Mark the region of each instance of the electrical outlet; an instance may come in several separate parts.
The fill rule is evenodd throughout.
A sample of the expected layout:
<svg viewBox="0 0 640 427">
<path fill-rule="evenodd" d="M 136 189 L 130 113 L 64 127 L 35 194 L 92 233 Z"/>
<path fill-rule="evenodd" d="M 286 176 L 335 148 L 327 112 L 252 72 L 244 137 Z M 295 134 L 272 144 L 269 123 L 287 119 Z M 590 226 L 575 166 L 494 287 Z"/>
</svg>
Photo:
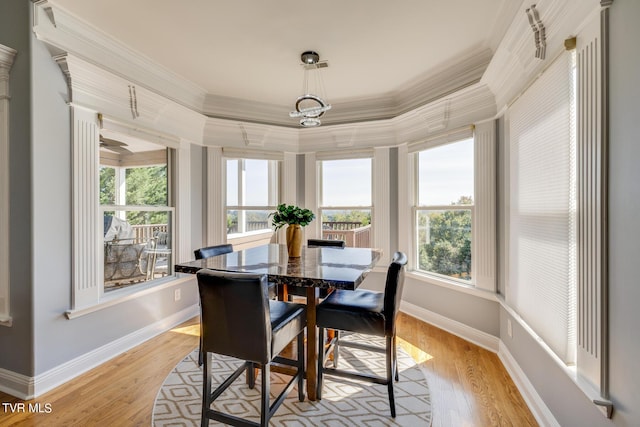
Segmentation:
<svg viewBox="0 0 640 427">
<path fill-rule="evenodd" d="M 507 319 L 507 333 L 510 339 L 511 337 L 512 339 L 513 335 L 512 323 L 511 319 Z"/>
<path fill-rule="evenodd" d="M 175 289 L 174 294 L 174 301 L 179 301 L 181 298 L 181 290 L 179 289 Z"/>
</svg>

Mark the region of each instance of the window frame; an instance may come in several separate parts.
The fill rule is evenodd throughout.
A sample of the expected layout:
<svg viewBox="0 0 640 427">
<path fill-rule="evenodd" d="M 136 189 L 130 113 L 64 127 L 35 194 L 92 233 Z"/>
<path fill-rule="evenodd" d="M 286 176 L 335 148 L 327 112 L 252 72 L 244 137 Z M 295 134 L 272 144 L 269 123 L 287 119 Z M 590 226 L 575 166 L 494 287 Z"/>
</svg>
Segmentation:
<svg viewBox="0 0 640 427">
<path fill-rule="evenodd" d="M 176 219 L 175 221 L 176 210 L 172 198 L 172 193 L 171 189 L 173 184 L 171 163 L 172 155 L 172 149 L 168 148 L 163 149 L 166 151 L 166 163 L 154 161 L 145 162 L 141 165 L 121 165 L 115 166 L 108 164 L 99 164 L 98 173 L 101 167 L 107 167 L 115 169 L 114 196 L 114 204 L 100 204 L 101 217 L 104 217 L 104 213 L 108 211 L 113 211 L 119 217 L 116 213 L 137 212 L 167 212 L 169 219 L 167 223 L 168 236 L 168 240 L 171 244 L 167 264 L 167 272 L 166 276 L 148 279 L 133 283 L 123 285 L 115 289 L 107 291 L 105 288 L 105 281 L 102 282 L 101 296 L 116 294 L 126 288 L 145 287 L 155 284 L 164 282 L 176 277 L 173 267 L 176 251 L 175 245 L 176 239 Z M 132 205 L 126 204 L 126 174 L 128 169 L 151 167 L 153 166 L 165 166 L 167 178 L 166 188 L 167 194 L 167 205 Z M 104 257 L 107 252 L 103 252 L 102 268 L 105 264 Z"/>
<path fill-rule="evenodd" d="M 375 189 L 375 173 L 374 171 L 376 162 L 372 153 L 366 152 L 359 152 L 350 154 L 346 153 L 342 156 L 335 154 L 321 154 L 316 157 L 317 198 L 317 205 L 316 203 L 318 223 L 317 228 L 318 232 L 317 237 L 323 238 L 322 216 L 324 211 L 336 210 L 343 211 L 364 211 L 369 210 L 370 214 L 369 246 L 374 248 L 375 230 L 375 215 L 374 202 L 376 192 Z M 371 191 L 370 197 L 371 205 L 323 205 L 323 162 L 334 161 L 362 160 L 367 158 L 370 162 L 370 172 L 369 176 Z"/>
<path fill-rule="evenodd" d="M 474 262 L 475 250 L 473 243 L 475 230 L 475 213 L 476 195 L 474 191 L 473 200 L 473 204 L 461 205 L 456 205 L 452 204 L 446 205 L 425 205 L 419 204 L 420 176 L 419 157 L 420 153 L 433 149 L 447 145 L 465 141 L 471 138 L 473 145 L 473 149 L 475 154 L 476 141 L 472 134 L 465 137 L 450 139 L 448 138 L 437 143 L 430 144 L 414 151 L 410 152 L 413 177 L 413 188 L 411 214 L 411 227 L 412 233 L 411 240 L 412 262 L 409 267 L 415 273 L 441 281 L 467 286 L 475 286 Z M 419 237 L 419 233 L 418 216 L 421 211 L 458 211 L 461 210 L 468 210 L 471 214 L 471 280 L 457 278 L 433 271 L 424 270 L 420 268 Z M 476 175 L 474 166 L 473 186 L 475 191 L 476 185 Z"/>
<path fill-rule="evenodd" d="M 227 228 L 226 237 L 227 241 L 234 240 L 240 241 L 247 237 L 259 235 L 272 232 L 271 224 L 267 224 L 267 228 L 249 231 L 240 231 L 247 225 L 243 219 L 247 211 L 275 211 L 280 199 L 282 178 L 282 161 L 268 158 L 266 159 L 231 155 L 223 157 L 223 164 L 225 184 L 224 189 L 224 217 L 227 218 L 229 210 L 234 210 L 238 211 L 238 232 L 234 233 L 229 233 Z M 269 181 L 268 186 L 270 194 L 266 197 L 275 203 L 266 205 L 246 205 L 239 202 L 244 199 L 245 179 L 242 172 L 247 160 L 258 160 L 267 162 Z M 229 161 L 238 161 L 237 176 L 237 205 L 228 205 L 227 166 Z"/>
<path fill-rule="evenodd" d="M 407 252 L 409 258 L 408 269 L 408 276 L 422 283 L 439 286 L 462 292 L 469 293 L 482 298 L 494 299 L 497 288 L 497 229 L 496 225 L 497 177 L 497 136 L 495 119 L 452 129 L 415 142 L 402 144 L 398 148 L 398 170 L 399 178 L 398 195 L 399 217 L 407 219 L 398 223 L 398 247 Z M 473 284 L 463 283 L 447 278 L 422 273 L 415 268 L 417 261 L 414 255 L 416 245 L 415 214 L 413 208 L 417 203 L 418 172 L 412 156 L 417 152 L 432 147 L 473 137 L 474 151 L 474 208 L 472 226 L 472 249 L 475 260 L 472 264 Z"/>
</svg>

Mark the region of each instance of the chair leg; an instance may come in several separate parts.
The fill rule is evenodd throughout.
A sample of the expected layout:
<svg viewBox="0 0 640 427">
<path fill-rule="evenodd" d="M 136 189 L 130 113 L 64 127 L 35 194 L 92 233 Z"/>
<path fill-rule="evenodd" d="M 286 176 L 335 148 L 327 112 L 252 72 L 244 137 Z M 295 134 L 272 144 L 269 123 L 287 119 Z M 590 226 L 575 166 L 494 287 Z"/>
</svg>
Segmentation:
<svg viewBox="0 0 640 427">
<path fill-rule="evenodd" d="M 304 330 L 298 335 L 297 344 L 297 355 L 298 367 L 297 365 L 298 373 L 298 389 L 299 401 L 303 402 L 305 398 L 305 389 L 304 385 L 305 373 L 305 366 L 304 347 L 305 349 L 304 340 Z"/>
<path fill-rule="evenodd" d="M 199 345 L 198 362 L 198 366 L 202 366 L 203 364 L 203 358 L 204 358 L 202 350 L 202 326 L 200 326 L 200 332 Z"/>
<path fill-rule="evenodd" d="M 250 389 L 253 389 L 255 386 L 255 382 L 256 378 L 255 373 L 256 368 L 255 364 L 251 363 L 249 363 L 246 369 L 246 382 Z"/>
<path fill-rule="evenodd" d="M 261 418 L 260 427 L 267 427 L 269 423 L 270 401 L 270 363 L 266 363 L 262 365 L 262 373 L 261 396 Z"/>
<path fill-rule="evenodd" d="M 395 401 L 394 397 L 393 382 L 393 337 L 386 337 L 386 354 L 387 376 L 387 382 L 391 414 L 392 418 L 396 417 Z"/>
<path fill-rule="evenodd" d="M 211 363 L 211 355 L 207 353 L 203 355 L 201 351 L 201 356 L 203 356 L 203 388 L 202 392 L 201 423 L 201 427 L 209 427 L 209 419 L 206 415 L 206 411 L 210 408 L 211 402 L 210 400 L 211 396 L 211 377 L 210 373 Z"/>
<path fill-rule="evenodd" d="M 399 382 L 399 374 L 397 364 L 397 349 L 396 336 L 394 333 L 393 338 L 393 366 L 395 374 L 395 380 Z"/>
<path fill-rule="evenodd" d="M 340 336 L 341 332 L 339 330 L 335 330 L 335 338 L 333 350 L 333 362 L 334 368 L 336 368 L 337 370 L 338 364 L 339 354 Z"/>
<path fill-rule="evenodd" d="M 323 373 L 325 353 L 325 342 L 324 335 L 325 329 L 319 326 L 318 331 L 318 352 L 317 379 L 317 387 L 316 394 L 317 400 L 321 400 L 322 394 L 322 389 Z"/>
</svg>

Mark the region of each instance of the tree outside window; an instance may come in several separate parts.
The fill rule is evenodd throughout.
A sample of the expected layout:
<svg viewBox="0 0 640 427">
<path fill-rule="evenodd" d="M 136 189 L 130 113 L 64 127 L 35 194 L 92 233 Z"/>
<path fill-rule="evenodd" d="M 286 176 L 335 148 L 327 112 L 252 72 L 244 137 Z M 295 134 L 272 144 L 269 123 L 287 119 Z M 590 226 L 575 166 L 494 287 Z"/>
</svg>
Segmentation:
<svg viewBox="0 0 640 427">
<path fill-rule="evenodd" d="M 417 270 L 471 282 L 472 252 L 472 228 L 474 177 L 473 156 L 473 138 L 456 142 L 427 149 L 416 154 L 417 172 L 418 177 L 416 215 Z"/>
<path fill-rule="evenodd" d="M 136 148 L 128 145 L 126 150 L 117 150 L 108 146 L 101 149 L 101 163 L 99 172 L 100 198 L 104 223 L 103 231 L 104 250 L 103 267 L 105 292 L 167 276 L 172 273 L 172 224 L 173 208 L 169 207 L 168 149 L 132 152 Z"/>
</svg>

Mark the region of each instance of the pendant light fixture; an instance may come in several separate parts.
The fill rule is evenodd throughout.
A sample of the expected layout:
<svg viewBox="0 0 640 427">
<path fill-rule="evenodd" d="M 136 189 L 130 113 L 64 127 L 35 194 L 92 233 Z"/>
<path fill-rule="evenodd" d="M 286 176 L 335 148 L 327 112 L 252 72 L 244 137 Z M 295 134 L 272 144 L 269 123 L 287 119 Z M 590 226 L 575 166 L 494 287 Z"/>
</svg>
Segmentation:
<svg viewBox="0 0 640 427">
<path fill-rule="evenodd" d="M 301 60 L 304 68 L 303 89 L 303 95 L 297 98 L 295 105 L 295 110 L 289 113 L 290 117 L 295 118 L 300 118 L 300 125 L 304 127 L 315 127 L 321 125 L 320 117 L 327 111 L 331 109 L 331 105 L 326 103 L 323 98 L 324 94 L 324 86 L 320 74 L 320 68 L 324 68 L 328 66 L 327 62 L 319 62 L 320 57 L 319 54 L 313 51 L 306 51 L 301 54 Z M 311 76 L 312 80 L 311 85 L 309 81 Z"/>
</svg>

